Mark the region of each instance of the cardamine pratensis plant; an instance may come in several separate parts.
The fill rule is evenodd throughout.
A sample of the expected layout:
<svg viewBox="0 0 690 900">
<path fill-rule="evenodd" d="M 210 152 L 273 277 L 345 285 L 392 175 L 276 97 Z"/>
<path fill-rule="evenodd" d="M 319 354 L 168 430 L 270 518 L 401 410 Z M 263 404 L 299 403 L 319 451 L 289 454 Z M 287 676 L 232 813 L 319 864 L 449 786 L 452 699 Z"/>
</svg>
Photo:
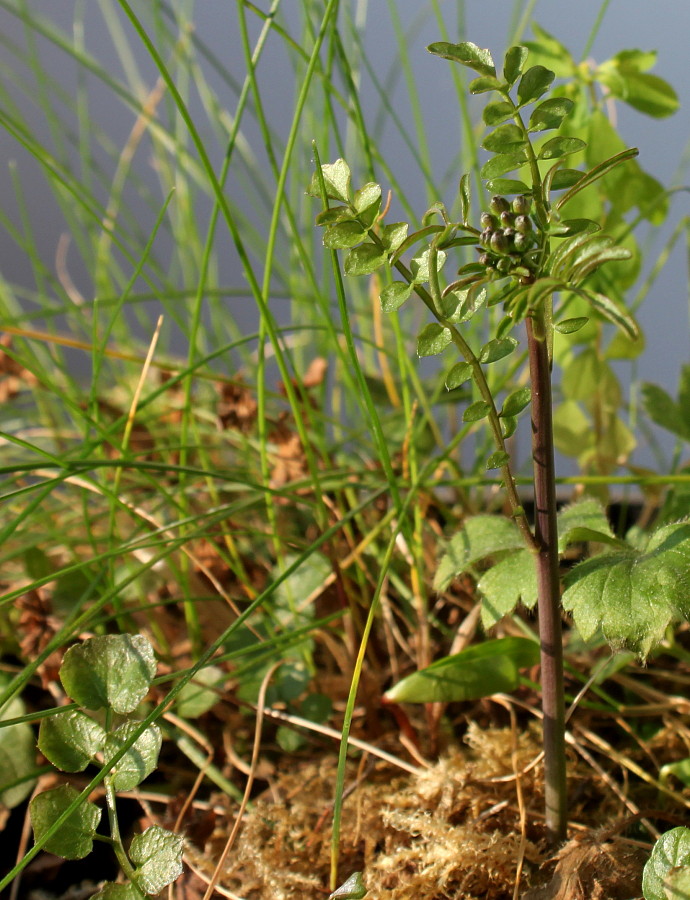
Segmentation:
<svg viewBox="0 0 690 900">
<path fill-rule="evenodd" d="M 336 286 L 343 295 L 337 251 L 346 251 L 342 269 L 347 276 L 370 275 L 380 268 L 394 276 L 379 294 L 384 312 L 396 311 L 414 292 L 435 319 L 417 337 L 418 356 L 438 355 L 452 344 L 462 357 L 448 372 L 445 385 L 450 391 L 471 380 L 479 397 L 463 411 L 464 422 L 487 421 L 495 447 L 485 466 L 499 470 L 513 517 L 476 516 L 452 539 L 434 584 L 442 590 L 453 577 L 489 559 L 494 563 L 478 582 L 487 627 L 513 610 L 519 601 L 538 608 L 542 691 L 547 835 L 554 844 L 566 835 L 566 763 L 561 606 L 572 612 L 576 626 L 586 640 L 600 632 L 613 648 L 630 647 L 643 657 L 662 639 L 669 624 L 690 616 L 690 523 L 661 526 L 643 545 L 616 539 L 599 504 L 590 498 L 556 513 L 551 377 L 554 331 L 572 335 L 592 319 L 613 323 L 632 343 L 638 336 L 638 326 L 620 302 L 602 289 L 601 266 L 631 257 L 592 217 L 565 217 L 569 205 L 594 183 L 627 165 L 630 175 L 640 176 L 636 149 L 623 149 L 586 170 L 566 167 L 565 160 L 586 149 L 586 141 L 563 131 L 576 103 L 553 85 L 555 72 L 540 64 L 526 67 L 530 49 L 520 45 L 508 49 L 500 76 L 489 51 L 468 43 L 432 43 L 429 52 L 476 71 L 469 92 L 498 95 L 484 107 L 483 120 L 490 130 L 480 146 L 491 154 L 480 173 L 494 199 L 475 220 L 470 214 L 470 177 L 459 178 L 459 222 L 440 201 L 425 212 L 420 229 L 410 234 L 407 223 L 383 223 L 380 186 L 372 182 L 352 192 L 350 166 L 343 160 L 317 166 L 309 191 L 324 203 L 316 223 L 324 229 L 323 244 L 332 251 Z M 534 662 L 535 643 L 508 637 L 448 657 L 398 683 L 385 695 L 392 701 L 463 700 L 518 686 L 518 669 Z M 531 524 L 520 502 L 506 441 L 515 431 L 520 413 L 531 407 L 535 516 Z M 531 387 L 517 389 L 500 402 L 488 385 L 484 368 L 514 352 L 520 343 L 516 334 L 526 337 Z M 471 347 L 462 326 L 484 309 L 501 305 L 503 313 L 493 338 L 478 348 Z M 607 550 L 573 567 L 562 598 L 558 556 L 571 543 L 596 540 Z M 478 258 L 460 267 L 456 277 L 443 284 L 442 271 L 452 250 L 476 246 Z M 636 50 L 618 54 L 633 75 Z M 584 307 L 587 315 L 563 316 L 566 306 Z M 407 263 L 402 257 L 417 244 L 421 247 Z"/>
</svg>

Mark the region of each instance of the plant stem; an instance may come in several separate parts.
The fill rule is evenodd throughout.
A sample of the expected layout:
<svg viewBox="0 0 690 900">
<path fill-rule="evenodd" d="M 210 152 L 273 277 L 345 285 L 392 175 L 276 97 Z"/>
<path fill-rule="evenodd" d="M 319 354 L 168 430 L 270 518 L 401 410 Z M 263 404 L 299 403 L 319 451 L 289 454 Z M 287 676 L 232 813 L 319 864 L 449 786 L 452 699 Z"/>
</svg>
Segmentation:
<svg viewBox="0 0 690 900">
<path fill-rule="evenodd" d="M 535 536 L 538 546 L 536 557 L 538 596 L 538 609 L 541 661 L 546 823 L 548 840 L 553 846 L 566 838 L 567 809 L 562 631 L 560 613 L 560 581 L 559 577 L 551 382 L 546 322 L 548 317 L 541 303 L 526 321 L 532 391 L 532 449 L 534 472 L 535 514 Z"/>
</svg>

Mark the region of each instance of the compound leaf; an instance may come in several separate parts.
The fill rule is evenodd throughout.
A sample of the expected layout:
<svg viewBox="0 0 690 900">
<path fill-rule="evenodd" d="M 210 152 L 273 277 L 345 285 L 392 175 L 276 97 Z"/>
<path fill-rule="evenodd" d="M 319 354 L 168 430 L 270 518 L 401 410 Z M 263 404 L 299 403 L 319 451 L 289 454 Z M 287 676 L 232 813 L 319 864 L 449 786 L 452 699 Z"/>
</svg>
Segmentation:
<svg viewBox="0 0 690 900">
<path fill-rule="evenodd" d="M 503 75 L 508 85 L 512 86 L 515 82 L 522 72 L 529 53 L 527 47 L 518 45 L 509 48 L 505 55 L 504 60 Z"/>
<path fill-rule="evenodd" d="M 454 365 L 449 372 L 446 378 L 445 385 L 448 390 L 452 390 L 462 385 L 472 378 L 472 366 L 466 362 L 459 362 Z"/>
<path fill-rule="evenodd" d="M 578 138 L 572 137 L 554 137 L 545 143 L 541 148 L 538 155 L 539 159 L 545 160 L 561 158 L 566 155 L 583 150 L 586 146 L 586 142 Z"/>
<path fill-rule="evenodd" d="M 414 286 L 405 282 L 394 282 L 382 289 L 380 296 L 381 307 L 384 312 L 391 312 L 397 310 L 410 296 Z"/>
</svg>

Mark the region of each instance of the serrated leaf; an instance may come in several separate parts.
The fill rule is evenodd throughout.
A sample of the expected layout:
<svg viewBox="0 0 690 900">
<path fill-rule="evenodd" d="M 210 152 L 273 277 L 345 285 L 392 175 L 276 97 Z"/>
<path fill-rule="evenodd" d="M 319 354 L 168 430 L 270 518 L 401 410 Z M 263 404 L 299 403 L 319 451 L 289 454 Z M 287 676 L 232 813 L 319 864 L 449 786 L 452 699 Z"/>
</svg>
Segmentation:
<svg viewBox="0 0 690 900">
<path fill-rule="evenodd" d="M 490 193 L 503 195 L 518 194 L 530 194 L 531 190 L 527 184 L 519 180 L 511 179 L 502 179 L 498 178 L 489 180 L 486 186 Z"/>
<path fill-rule="evenodd" d="M 504 57 L 503 76 L 510 87 L 513 85 L 522 72 L 529 52 L 526 46 L 517 45 L 509 48 Z"/>
<path fill-rule="evenodd" d="M 516 689 L 520 682 L 520 669 L 533 666 L 539 662 L 539 648 L 537 643 L 524 638 L 510 637 L 485 642 L 468 648 L 460 653 L 442 659 L 400 681 L 386 692 L 385 696 L 390 702 L 401 703 L 454 702 L 472 700 L 498 693 L 509 692 Z"/>
<path fill-rule="evenodd" d="M 321 165 L 327 196 L 332 199 L 347 203 L 349 198 L 349 188 L 351 175 L 349 165 L 341 158 L 330 164 Z M 314 172 L 308 192 L 311 196 L 321 197 L 318 174 Z"/>
<path fill-rule="evenodd" d="M 480 579 L 477 586 L 482 596 L 481 619 L 485 628 L 490 628 L 504 616 L 510 614 L 521 600 L 527 608 L 533 608 L 537 600 L 537 583 L 534 556 L 529 550 L 523 549 L 513 553 L 490 568 Z"/>
<path fill-rule="evenodd" d="M 130 791 L 139 784 L 155 770 L 162 741 L 160 729 L 155 725 L 150 725 L 128 748 L 125 754 L 110 771 L 113 786 L 116 791 Z M 131 736 L 139 726 L 138 722 L 128 721 L 107 737 L 103 753 L 106 763 L 126 745 L 130 743 Z"/>
<path fill-rule="evenodd" d="M 101 810 L 94 804 L 88 801 L 83 803 L 72 813 L 58 830 L 44 845 L 44 850 L 66 859 L 76 860 L 84 858 L 92 851 L 93 840 L 101 815 Z M 57 788 L 37 794 L 30 802 L 29 809 L 35 840 L 40 840 L 56 820 L 80 794 L 76 789 L 68 785 L 63 785 Z"/>
<path fill-rule="evenodd" d="M 482 178 L 491 179 L 521 167 L 527 161 L 527 152 L 525 148 L 521 148 L 497 155 L 488 160 L 481 168 L 480 173 Z"/>
<path fill-rule="evenodd" d="M 578 138 L 572 137 L 554 137 L 545 143 L 541 148 L 538 154 L 538 159 L 545 160 L 560 158 L 566 155 L 583 150 L 586 146 L 586 142 Z"/>
<path fill-rule="evenodd" d="M 346 881 L 330 894 L 328 900 L 361 900 L 366 896 L 367 890 L 363 883 L 361 872 L 354 872 Z"/>
<path fill-rule="evenodd" d="M 323 238 L 323 245 L 329 249 L 341 249 L 353 247 L 365 240 L 367 236 L 367 231 L 363 228 L 359 222 L 351 220 L 342 222 L 326 227 Z"/>
<path fill-rule="evenodd" d="M 502 450 L 497 450 L 489 456 L 485 465 L 486 470 L 493 470 L 500 469 L 510 461 L 510 454 Z"/>
<path fill-rule="evenodd" d="M 468 381 L 472 378 L 472 366 L 466 362 L 459 362 L 454 365 L 449 372 L 446 378 L 445 385 L 448 391 L 455 389 Z"/>
<path fill-rule="evenodd" d="M 563 320 L 555 324 L 554 325 L 554 329 L 560 333 L 565 334 L 570 334 L 575 333 L 585 326 L 588 322 L 589 318 L 585 316 L 581 317 L 575 317 Z"/>
<path fill-rule="evenodd" d="M 549 88 L 555 77 L 555 73 L 541 65 L 536 65 L 528 69 L 521 77 L 517 90 L 519 105 L 523 106 L 537 99 L 545 93 Z"/>
<path fill-rule="evenodd" d="M 464 42 L 457 44 L 453 44 L 445 42 L 437 42 L 428 46 L 427 50 L 433 54 L 469 67 L 473 69 L 483 76 L 495 76 L 496 72 L 492 57 L 488 49 L 482 49 L 472 42 Z"/>
<path fill-rule="evenodd" d="M 690 865 L 690 828 L 679 826 L 663 834 L 655 843 L 650 856 L 643 870 L 642 883 L 642 889 L 645 900 L 668 900 L 665 890 L 665 884 L 672 869 Z"/>
<path fill-rule="evenodd" d="M 564 119 L 569 115 L 573 108 L 574 104 L 572 100 L 562 97 L 550 98 L 537 105 L 532 112 L 529 120 L 528 129 L 529 132 L 537 132 L 555 129 L 559 128 Z"/>
<path fill-rule="evenodd" d="M 513 117 L 514 109 L 511 103 L 504 101 L 495 101 L 486 105 L 483 111 L 483 117 L 484 123 L 488 126 L 492 126 L 497 125 Z"/>
<path fill-rule="evenodd" d="M 394 253 L 403 243 L 406 240 L 409 226 L 408 223 L 391 223 L 383 227 L 381 231 L 380 238 L 389 253 Z"/>
<path fill-rule="evenodd" d="M 178 878 L 182 874 L 183 868 L 182 859 L 184 844 L 182 836 L 167 830 L 158 825 L 153 825 L 132 839 L 130 847 L 130 857 L 135 866 L 134 881 L 141 890 L 150 895 L 155 895 Z"/>
<path fill-rule="evenodd" d="M 385 248 L 381 249 L 373 243 L 367 242 L 351 249 L 345 259 L 343 268 L 346 275 L 351 276 L 356 276 L 367 275 L 372 273 L 381 266 L 386 263 L 388 255 Z"/>
<path fill-rule="evenodd" d="M 513 352 L 518 345 L 518 341 L 512 337 L 507 337 L 500 339 L 493 339 L 486 343 L 481 349 L 478 357 L 481 363 L 489 364 L 504 358 Z"/>
<path fill-rule="evenodd" d="M 473 403 L 464 410 L 462 418 L 464 423 L 469 423 L 479 421 L 487 417 L 490 411 L 490 405 L 486 402 L 481 400 Z"/>
<path fill-rule="evenodd" d="M 436 355 L 440 353 L 450 344 L 452 339 L 450 329 L 437 323 L 429 323 L 422 331 L 419 335 L 417 341 L 417 356 L 424 357 Z"/>
<path fill-rule="evenodd" d="M 480 515 L 467 519 L 464 528 L 453 536 L 439 564 L 434 580 L 434 590 L 444 591 L 453 579 L 484 559 L 524 548 L 524 541 L 514 521 L 502 516 Z"/>
<path fill-rule="evenodd" d="M 507 396 L 503 404 L 501 412 L 501 416 L 517 416 L 524 409 L 528 406 L 531 400 L 531 389 L 528 385 L 516 390 Z"/>
<path fill-rule="evenodd" d="M 586 529 L 592 533 L 596 533 L 600 537 L 589 539 L 615 538 L 604 509 L 597 500 L 588 498 L 571 504 L 559 511 L 557 519 L 558 529 L 558 547 L 559 553 L 564 553 L 569 544 L 580 539 L 574 536 L 577 532 Z"/>
<path fill-rule="evenodd" d="M 513 123 L 506 123 L 496 128 L 486 136 L 480 146 L 488 151 L 499 153 L 514 149 L 517 146 L 524 146 L 526 142 L 522 132 L 518 126 Z"/>
<path fill-rule="evenodd" d="M 61 681 L 68 695 L 81 706 L 92 710 L 109 707 L 119 714 L 131 713 L 146 696 L 156 671 L 156 660 L 150 643 L 144 636 L 123 634 L 93 637 L 68 649 L 65 655 L 59 672 Z"/>
<path fill-rule="evenodd" d="M 690 429 L 679 406 L 664 389 L 651 383 L 643 383 L 641 390 L 641 398 L 643 407 L 646 413 L 653 422 L 684 440 L 690 441 Z"/>
<path fill-rule="evenodd" d="M 624 647 L 638 653 L 643 659 L 663 638 L 667 627 L 690 614 L 690 523 L 678 523 L 660 528 L 652 534 L 645 550 L 614 551 L 587 560 L 574 567 L 567 577 L 563 603 L 564 608 L 572 611 L 576 625 L 585 640 L 590 640 L 599 628 L 612 647 Z"/>
<path fill-rule="evenodd" d="M 65 712 L 60 712 L 41 721 L 38 740 L 38 747 L 45 757 L 55 766 L 65 772 L 82 772 L 89 763 L 103 748 L 107 736 L 104 727 L 79 710 L 70 710 Z"/>
<path fill-rule="evenodd" d="M 388 313 L 397 310 L 410 296 L 414 286 L 405 282 L 394 282 L 381 290 L 380 297 L 381 307 L 384 312 Z"/>
</svg>

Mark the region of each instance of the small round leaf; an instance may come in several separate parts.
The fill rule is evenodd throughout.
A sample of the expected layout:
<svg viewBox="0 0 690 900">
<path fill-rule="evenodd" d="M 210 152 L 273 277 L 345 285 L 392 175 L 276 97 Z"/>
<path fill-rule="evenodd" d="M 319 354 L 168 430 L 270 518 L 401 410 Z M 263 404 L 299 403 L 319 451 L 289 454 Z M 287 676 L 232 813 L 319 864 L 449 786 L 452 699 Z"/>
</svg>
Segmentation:
<svg viewBox="0 0 690 900">
<path fill-rule="evenodd" d="M 93 840 L 102 812 L 95 804 L 86 801 L 72 813 L 58 830 L 43 846 L 46 851 L 66 859 L 78 860 L 88 855 L 92 851 Z M 30 814 L 35 840 L 40 840 L 56 820 L 79 795 L 79 791 L 68 785 L 63 785 L 57 788 L 36 795 L 29 804 Z"/>
<path fill-rule="evenodd" d="M 366 242 L 350 250 L 344 262 L 344 273 L 349 276 L 367 275 L 372 273 L 386 262 L 387 257 L 387 253 L 385 249 L 382 250 L 377 246 L 370 242 Z"/>
<path fill-rule="evenodd" d="M 417 353 L 419 357 L 424 357 L 436 355 L 442 352 L 451 342 L 451 334 L 450 329 L 442 326 L 438 323 L 429 323 L 418 336 L 417 349 Z"/>
<path fill-rule="evenodd" d="M 101 725 L 82 712 L 77 710 L 62 712 L 42 720 L 39 731 L 38 746 L 43 755 L 56 767 L 67 772 L 80 772 L 84 770 L 93 757 L 103 749 L 107 735 Z"/>
<path fill-rule="evenodd" d="M 487 364 L 497 361 L 507 356 L 513 352 L 518 345 L 518 341 L 512 337 L 506 337 L 501 339 L 494 339 L 486 343 L 481 349 L 479 355 L 480 362 Z"/>
<path fill-rule="evenodd" d="M 665 884 L 672 869 L 686 866 L 690 864 L 690 828 L 679 826 L 663 834 L 655 844 L 643 871 L 642 888 L 645 900 L 667 900 L 668 896 L 665 890 Z"/>
<path fill-rule="evenodd" d="M 412 292 L 412 285 L 404 282 L 395 282 L 384 287 L 380 294 L 381 309 L 387 313 L 397 310 L 410 296 Z"/>
<path fill-rule="evenodd" d="M 499 469 L 508 463 L 510 459 L 510 455 L 505 451 L 498 450 L 494 452 L 488 459 L 486 463 L 486 470 L 492 470 Z"/>
<path fill-rule="evenodd" d="M 450 391 L 460 386 L 472 378 L 472 366 L 466 362 L 459 362 L 453 366 L 446 377 L 445 386 Z"/>
<path fill-rule="evenodd" d="M 154 825 L 133 838 L 130 848 L 130 856 L 136 867 L 134 879 L 138 887 L 148 895 L 156 895 L 165 887 L 177 879 L 182 873 L 183 837 L 156 825 Z"/>
<path fill-rule="evenodd" d="M 155 770 L 162 741 L 160 729 L 155 725 L 150 725 L 129 747 L 125 754 L 110 771 L 113 786 L 116 791 L 125 791 L 133 789 Z M 108 736 L 103 753 L 106 762 L 129 743 L 131 736 L 139 726 L 138 722 L 130 721 L 121 726 L 113 733 Z"/>
<path fill-rule="evenodd" d="M 490 411 L 490 407 L 488 403 L 484 401 L 477 401 L 469 406 L 463 413 L 463 421 L 467 423 L 481 420 L 487 416 Z"/>
<path fill-rule="evenodd" d="M 148 640 L 140 635 L 108 635 L 91 638 L 78 645 L 71 647 L 65 654 L 60 671 L 60 678 L 67 694 L 82 707 L 93 710 L 108 706 L 121 715 L 132 712 L 146 695 L 156 671 L 156 663 L 152 647 Z"/>
<path fill-rule="evenodd" d="M 528 385 L 513 392 L 506 397 L 502 407 L 501 416 L 515 417 L 530 403 L 531 397 L 531 390 Z"/>
</svg>

